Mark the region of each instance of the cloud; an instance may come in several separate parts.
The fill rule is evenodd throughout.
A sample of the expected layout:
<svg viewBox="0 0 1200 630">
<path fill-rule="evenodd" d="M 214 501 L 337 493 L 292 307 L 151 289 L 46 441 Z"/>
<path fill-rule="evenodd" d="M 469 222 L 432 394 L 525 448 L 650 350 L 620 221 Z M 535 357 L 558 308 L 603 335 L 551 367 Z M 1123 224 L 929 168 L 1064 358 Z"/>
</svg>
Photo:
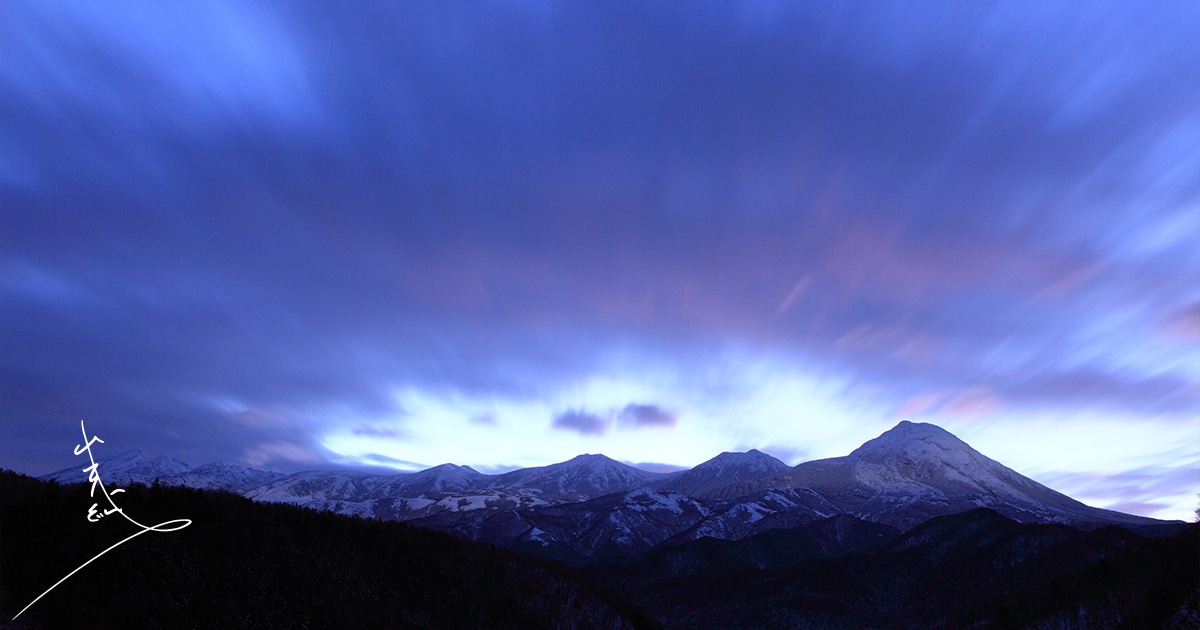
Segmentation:
<svg viewBox="0 0 1200 630">
<path fill-rule="evenodd" d="M 1033 403 L 1047 403 L 1066 405 L 1102 405 L 1121 409 L 1168 415 L 1173 414 L 1194 417 L 1197 403 L 1196 383 L 1188 378 L 1167 373 L 1142 375 L 1125 371 L 1105 371 L 1092 367 L 1057 372 L 1041 370 L 1024 377 L 1014 374 L 996 386 L 1007 399 L 1018 399 Z"/>
<path fill-rule="evenodd" d="M 0 108 L 10 133 L 0 151 L 0 183 L 6 192 L 0 228 L 0 324 L 7 342 L 0 365 L 6 415 L 0 429 L 2 461 L 58 469 L 60 419 L 85 417 L 109 428 L 114 440 L 199 461 L 234 458 L 250 444 L 283 444 L 357 426 L 386 438 L 389 428 L 366 421 L 396 416 L 396 388 L 539 402 L 527 425 L 540 429 L 570 383 L 613 370 L 605 358 L 622 352 L 716 391 L 723 348 L 743 348 L 883 393 L 902 414 L 945 411 L 979 415 L 1000 398 L 1006 407 L 1097 405 L 1140 416 L 1195 411 L 1194 346 L 1149 347 L 1163 338 L 1196 340 L 1194 221 L 1171 220 L 1197 196 L 1195 120 L 1197 50 L 1185 25 L 1197 22 L 1195 2 L 1141 16 L 1118 1 L 1046 10 L 1033 25 L 1016 5 L 998 4 L 982 22 L 971 12 L 931 29 L 929 12 L 900 9 L 886 22 L 813 4 L 764 15 L 605 3 L 567 3 L 546 21 L 515 8 L 429 12 L 412 5 L 214 3 L 142 10 L 16 3 L 0 61 Z M 558 415 L 551 426 L 585 435 L 676 424 L 675 412 L 629 400 L 679 400 L 664 386 Z M 479 406 L 453 416 L 473 430 L 491 431 Z M 213 396 L 239 401 L 237 410 L 212 409 Z M 433 420 L 405 418 L 415 437 Z M 284 447 L 263 448 L 253 458 L 284 457 Z"/>
<path fill-rule="evenodd" d="M 673 427 L 677 421 L 677 416 L 654 405 L 630 404 L 623 408 L 617 416 L 620 422 L 638 427 Z"/>
<path fill-rule="evenodd" d="M 553 420 L 552 426 L 556 429 L 573 431 L 583 435 L 603 435 L 610 426 L 610 420 L 597 415 L 577 410 L 570 410 L 557 415 Z"/>
<path fill-rule="evenodd" d="M 288 426 L 288 421 L 280 416 L 261 409 L 244 409 L 246 410 L 236 411 L 229 413 L 229 418 L 233 421 L 242 425 L 253 428 L 278 428 Z"/>
<path fill-rule="evenodd" d="M 924 394 L 910 398 L 901 404 L 896 410 L 893 415 L 902 419 L 922 415 L 934 408 L 944 400 L 946 395 L 942 393 L 936 393 L 932 394 Z"/>
<path fill-rule="evenodd" d="M 243 451 L 241 459 L 244 465 L 254 468 L 261 468 L 268 467 L 273 464 L 315 464 L 323 461 L 323 457 L 315 449 L 298 444 L 286 442 L 277 442 L 257 445 Z"/>
<path fill-rule="evenodd" d="M 357 458 L 370 465 L 376 465 L 394 469 L 420 470 L 428 467 L 415 462 L 400 459 L 376 453 L 364 453 Z"/>
<path fill-rule="evenodd" d="M 486 426 L 496 426 L 498 423 L 497 415 L 493 412 L 484 412 L 470 417 L 470 422 L 474 424 Z"/>
<path fill-rule="evenodd" d="M 552 426 L 556 429 L 574 431 L 583 435 L 603 435 L 614 426 L 633 429 L 652 427 L 674 427 L 679 417 L 655 405 L 639 404 L 630 404 L 621 409 L 601 414 L 577 409 L 564 412 L 553 418 Z"/>
<path fill-rule="evenodd" d="M 1089 504 L 1125 512 L 1160 518 L 1187 518 L 1195 507 L 1200 487 L 1200 470 L 1195 467 L 1195 452 L 1185 465 L 1172 467 L 1154 466 L 1114 472 L 1056 473 L 1042 475 L 1041 482 Z"/>
<path fill-rule="evenodd" d="M 1199 301 L 1177 311 L 1166 326 L 1166 331 L 1170 336 L 1183 341 L 1192 342 L 1200 341 L 1200 303 Z"/>
<path fill-rule="evenodd" d="M 772 456 L 790 466 L 807 460 L 809 451 L 803 447 L 787 445 L 769 445 L 758 449 L 762 452 Z"/>
<path fill-rule="evenodd" d="M 357 436 L 388 439 L 403 439 L 411 437 L 411 431 L 405 427 L 397 425 L 393 423 L 381 422 L 368 423 L 364 422 L 352 428 L 351 433 Z"/>
<path fill-rule="evenodd" d="M 677 472 L 690 469 L 687 467 L 668 464 L 649 462 L 624 462 L 634 467 L 648 472 L 667 473 Z"/>
<path fill-rule="evenodd" d="M 973 421 L 997 413 L 1003 409 L 1003 404 L 1000 398 L 988 389 L 978 387 L 969 389 L 959 394 L 942 405 L 937 412 L 965 421 Z"/>
</svg>

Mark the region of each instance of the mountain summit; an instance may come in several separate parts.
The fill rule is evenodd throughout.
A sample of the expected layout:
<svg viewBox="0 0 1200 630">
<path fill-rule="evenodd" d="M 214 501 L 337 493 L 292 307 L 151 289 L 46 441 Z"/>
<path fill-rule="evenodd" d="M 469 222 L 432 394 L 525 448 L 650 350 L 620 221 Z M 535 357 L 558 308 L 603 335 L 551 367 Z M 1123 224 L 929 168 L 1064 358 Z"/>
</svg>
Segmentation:
<svg viewBox="0 0 1200 630">
<path fill-rule="evenodd" d="M 864 519 L 907 528 L 934 516 L 961 512 L 978 507 L 988 507 L 1021 522 L 1051 522 L 1080 525 L 1096 525 L 1104 523 L 1144 523 L 1152 520 L 1089 507 L 1021 475 L 982 454 L 949 432 L 933 424 L 903 421 L 894 428 L 867 442 L 847 456 L 802 463 L 781 475 L 760 481 L 753 488 L 788 488 L 813 490 L 844 512 Z"/>
<path fill-rule="evenodd" d="M 789 467 L 781 461 L 756 449 L 741 453 L 725 452 L 686 471 L 672 474 L 657 485 L 658 489 L 679 492 L 693 496 L 704 496 L 727 486 L 755 481 L 760 479 L 777 475 L 787 471 Z"/>
<path fill-rule="evenodd" d="M 607 494 L 627 491 L 646 486 L 666 475 L 642 470 L 599 454 L 583 454 L 564 462 L 541 467 L 525 468 L 500 475 L 488 485 L 493 488 L 517 489 L 533 491 L 549 500 L 583 500 Z"/>
<path fill-rule="evenodd" d="M 285 475 L 225 465 L 208 465 L 192 469 L 182 462 L 164 457 L 148 460 L 137 450 L 101 462 L 100 472 L 107 483 L 149 482 L 231 490 L 258 501 L 290 503 L 345 514 L 406 521 L 503 546 L 528 549 L 566 560 L 611 553 L 638 553 L 655 546 L 709 538 L 736 540 L 774 529 L 786 529 L 841 515 L 905 530 L 933 518 L 986 507 L 1021 523 L 1059 523 L 1084 528 L 1118 524 L 1133 529 L 1171 527 L 1165 522 L 1089 507 L 1025 477 L 978 452 L 960 439 L 936 425 L 904 421 L 845 456 L 807 462 L 791 467 L 761 451 L 725 452 L 689 470 L 669 474 L 648 472 L 598 454 L 584 454 L 560 463 L 489 476 L 464 466 L 445 464 L 416 473 L 372 474 L 349 471 L 311 471 Z M 45 476 L 64 482 L 82 482 L 87 478 L 78 466 Z"/>
<path fill-rule="evenodd" d="M 152 483 L 155 479 L 172 477 L 188 472 L 192 467 L 178 459 L 165 455 L 150 459 L 146 458 L 141 449 L 133 449 L 99 461 L 97 469 L 104 483 L 113 488 L 131 483 Z M 84 470 L 90 465 L 84 456 L 78 464 L 41 477 L 44 480 L 52 480 L 62 483 L 75 483 L 87 480 L 89 474 Z"/>
</svg>

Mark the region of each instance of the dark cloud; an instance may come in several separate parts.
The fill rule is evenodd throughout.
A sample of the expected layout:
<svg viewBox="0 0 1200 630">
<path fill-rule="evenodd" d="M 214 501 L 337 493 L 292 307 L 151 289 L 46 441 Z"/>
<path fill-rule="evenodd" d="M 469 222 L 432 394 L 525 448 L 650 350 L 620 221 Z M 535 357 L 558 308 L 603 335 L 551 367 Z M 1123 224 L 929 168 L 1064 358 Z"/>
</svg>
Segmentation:
<svg viewBox="0 0 1200 630">
<path fill-rule="evenodd" d="M 555 429 L 574 431 L 583 435 L 602 435 L 607 431 L 611 423 L 609 419 L 594 414 L 576 410 L 569 410 L 554 417 L 552 425 Z"/>
<path fill-rule="evenodd" d="M 631 404 L 623 408 L 616 417 L 620 422 L 638 427 L 673 427 L 677 421 L 677 416 L 655 405 Z"/>
</svg>

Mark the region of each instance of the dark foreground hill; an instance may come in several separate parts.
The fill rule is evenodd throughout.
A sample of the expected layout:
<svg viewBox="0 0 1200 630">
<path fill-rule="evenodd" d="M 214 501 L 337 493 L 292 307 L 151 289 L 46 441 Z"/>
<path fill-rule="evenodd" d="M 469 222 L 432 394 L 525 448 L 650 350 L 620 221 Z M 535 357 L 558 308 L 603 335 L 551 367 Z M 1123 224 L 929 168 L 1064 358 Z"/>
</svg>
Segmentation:
<svg viewBox="0 0 1200 630">
<path fill-rule="evenodd" d="M 50 592 L 12 622 L 13 616 L 51 585 L 107 547 L 139 530 L 116 513 L 88 522 L 88 508 L 103 496 L 90 497 L 87 484 L 63 486 L 0 470 L 0 626 L 60 628 L 75 627 L 104 628 L 649 628 L 659 625 L 610 590 L 578 572 L 553 562 L 394 522 L 369 521 L 287 505 L 259 504 L 234 494 L 175 487 L 130 486 L 113 498 L 126 513 L 147 526 L 184 517 L 193 524 L 174 533 L 147 532 L 97 559 Z"/>
<path fill-rule="evenodd" d="M 728 627 L 733 628 L 1200 628 L 1196 599 L 1200 582 L 1200 524 L 1181 526 L 1174 535 L 1149 538 L 1116 526 L 1084 531 L 1063 525 L 1018 523 L 985 508 L 959 514 L 937 517 L 905 532 L 843 515 L 785 530 L 774 530 L 736 541 L 706 538 L 678 545 L 664 546 L 634 558 L 612 558 L 589 567 L 592 573 L 628 595 L 672 628 Z"/>
</svg>

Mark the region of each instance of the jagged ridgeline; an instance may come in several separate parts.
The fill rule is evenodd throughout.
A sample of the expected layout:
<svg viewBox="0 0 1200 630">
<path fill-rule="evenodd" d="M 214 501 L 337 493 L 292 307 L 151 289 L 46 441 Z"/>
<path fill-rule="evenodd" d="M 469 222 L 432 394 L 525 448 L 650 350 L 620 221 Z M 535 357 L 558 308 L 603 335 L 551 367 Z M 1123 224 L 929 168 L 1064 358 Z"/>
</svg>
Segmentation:
<svg viewBox="0 0 1200 630">
<path fill-rule="evenodd" d="M 645 471 L 598 454 L 583 454 L 561 463 L 491 475 L 450 463 L 411 473 L 379 474 L 341 470 L 284 474 L 219 463 L 194 467 L 164 455 L 150 460 L 136 450 L 101 461 L 100 476 L 114 486 L 128 486 L 141 511 L 163 519 L 194 518 L 201 552 L 150 549 L 140 544 L 177 545 L 170 535 L 148 535 L 130 545 L 119 566 L 163 582 L 94 596 L 86 606 L 73 599 L 44 613 L 63 621 L 90 606 L 120 611 L 111 604 L 191 610 L 216 597 L 234 611 L 246 597 L 256 626 L 617 627 L 659 622 L 670 628 L 1076 628 L 1200 628 L 1200 525 L 1124 514 L 1088 506 L 1007 468 L 936 425 L 903 422 L 844 456 L 788 465 L 762 452 L 722 453 L 689 470 L 670 473 Z M 9 553 L 22 553 L 24 572 L 56 541 L 95 535 L 113 522 L 85 523 L 87 489 L 77 485 L 39 492 L 75 492 L 72 502 L 50 501 L 61 513 L 43 514 L 41 505 L 4 509 L 4 612 L 11 609 Z M 33 582 L 49 584 L 85 555 L 82 548 L 60 557 Z M 211 592 L 189 588 L 188 569 L 209 580 L 229 574 L 236 590 L 218 582 Z M 76 465 L 45 476 L 44 481 L 81 482 L 88 476 Z M 33 531 L 12 535 L 7 515 L 16 511 L 21 517 Z M 187 624 L 209 627 L 230 619 L 184 617 Z M 42 521 L 60 529 L 68 521 L 79 533 L 40 529 Z M 344 620 L 328 610 L 347 606 Z M 172 583 L 174 596 L 158 595 Z"/>
<path fill-rule="evenodd" d="M 59 485 L 0 470 L 0 626 L 39 628 L 244 628 L 653 628 L 659 625 L 610 590 L 573 569 L 548 561 L 396 522 L 369 521 L 290 505 L 261 504 L 231 493 L 176 487 L 131 485 L 114 498 L 125 512 L 148 526 L 178 518 L 192 519 L 192 525 L 172 533 L 148 532 L 100 557 L 43 597 L 11 624 L 12 617 L 42 592 L 108 546 L 137 531 L 131 524 L 112 516 L 88 523 L 87 510 L 94 502 L 86 484 Z"/>
<path fill-rule="evenodd" d="M 1018 522 L 1066 524 L 1088 530 L 1113 524 L 1144 533 L 1170 531 L 1179 524 L 1089 507 L 993 461 L 948 432 L 932 424 L 903 422 L 846 456 L 806 462 L 792 467 L 762 452 L 723 453 L 689 470 L 668 474 L 642 470 L 598 454 L 581 455 L 564 462 L 488 476 L 467 466 L 445 464 L 414 473 L 374 474 L 351 471 L 307 471 L 288 475 L 227 464 L 208 464 L 194 468 L 167 455 L 148 460 L 135 450 L 102 461 L 99 474 L 108 482 L 119 485 L 138 482 L 233 491 L 260 502 L 292 504 L 349 515 L 401 521 L 508 548 L 527 551 L 582 566 L 611 554 L 636 555 L 662 544 L 676 544 L 706 537 L 735 540 L 773 529 L 785 529 L 842 514 L 906 530 L 930 518 L 986 506 Z M 77 464 L 41 478 L 67 483 L 86 479 Z"/>
</svg>

